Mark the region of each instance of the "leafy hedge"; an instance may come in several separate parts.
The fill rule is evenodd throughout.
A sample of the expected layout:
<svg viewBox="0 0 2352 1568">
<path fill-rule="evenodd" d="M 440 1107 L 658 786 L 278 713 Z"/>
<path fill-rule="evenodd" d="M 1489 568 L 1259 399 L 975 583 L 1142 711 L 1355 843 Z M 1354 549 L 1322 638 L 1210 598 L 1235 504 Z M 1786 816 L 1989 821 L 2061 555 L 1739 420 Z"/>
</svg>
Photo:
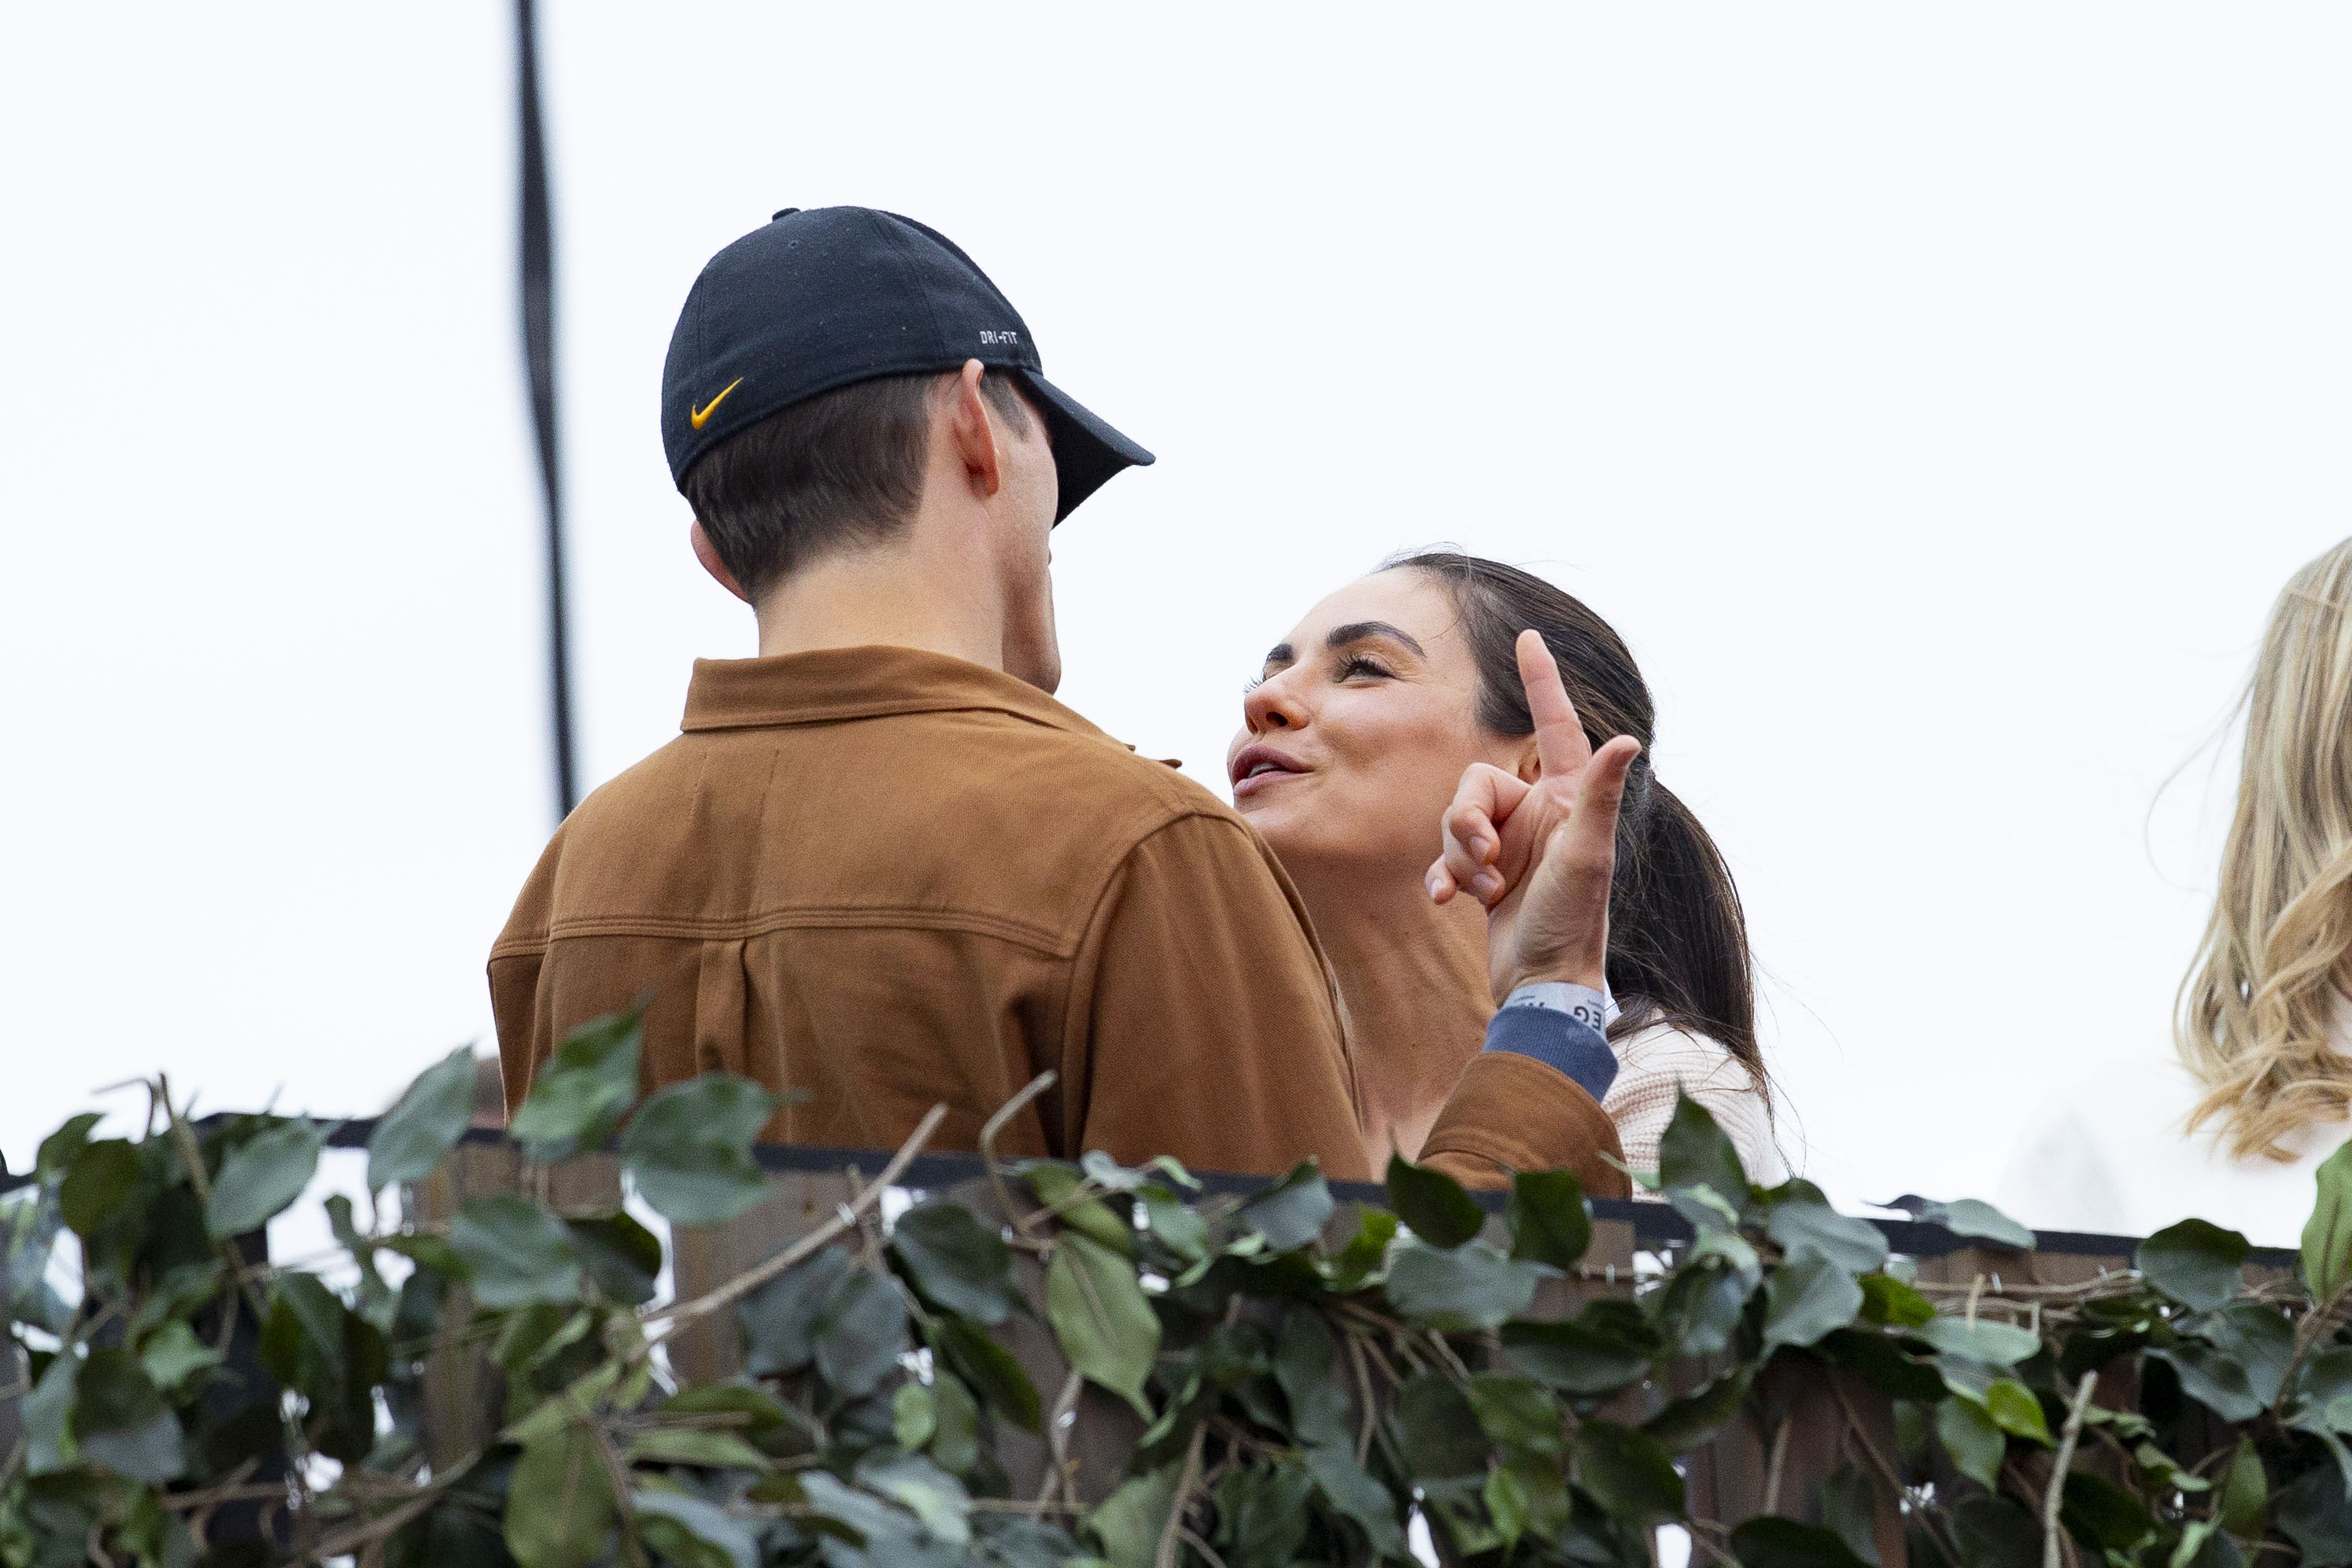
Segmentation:
<svg viewBox="0 0 2352 1568">
<path fill-rule="evenodd" d="M 1658 1186 L 1696 1230 L 1671 1267 L 1633 1282 L 1589 1279 L 1590 1209 L 1566 1174 L 1520 1175 L 1500 1227 L 1448 1177 L 1397 1161 L 1382 1207 L 1344 1209 L 1308 1166 L 1252 1195 L 1208 1198 L 1175 1163 L 996 1161 L 969 1205 L 932 1197 L 885 1223 L 880 1198 L 932 1124 L 814 1237 L 699 1299 L 664 1299 L 659 1239 L 622 1207 L 561 1213 L 524 1194 L 474 1198 L 441 1225 L 328 1200 L 337 1254 L 314 1265 L 256 1263 L 253 1233 L 296 1201 L 316 1171 L 326 1130 L 303 1119 L 239 1115 L 192 1126 L 159 1078 L 141 1137 L 100 1138 L 85 1114 L 44 1142 L 33 1180 L 5 1200 L 7 1317 L 22 1357 L 21 1435 L 0 1474 L 0 1561 L 12 1568 L 357 1559 L 391 1565 L 1055 1564 L 1221 1568 L 1409 1562 L 1415 1530 L 1450 1562 L 1646 1564 L 1655 1527 L 1683 1522 L 1700 1563 L 1877 1565 L 1898 1538 L 1913 1563 L 2194 1565 L 2352 1559 L 2351 1163 L 2327 1163 L 2297 1277 L 2248 1285 L 2244 1239 L 2191 1219 L 2144 1242 L 2136 1269 L 2071 1289 L 1943 1289 L 1917 1281 L 1874 1223 L 1838 1214 L 1804 1181 L 1757 1189 L 1702 1108 L 1685 1101 L 1663 1141 Z M 639 1097 L 637 1024 L 620 1017 L 567 1040 L 511 1126 L 533 1167 L 609 1149 L 641 1202 L 677 1226 L 734 1220 L 768 1193 L 750 1145 L 776 1102 L 748 1082 L 714 1074 Z M 1684 1469 L 1735 1420 L 1769 1434 L 1807 1382 L 1850 1407 L 1849 1463 L 1736 1526 L 1687 1517 Z M 429 1177 L 466 1133 L 475 1068 L 462 1051 L 425 1072 L 373 1132 L 366 1180 L 376 1196 Z M 436 1469 L 426 1458 L 435 1380 L 465 1356 L 487 1358 L 502 1400 L 488 1444 Z M 689 1322 L 738 1323 L 747 1372 L 725 1382 L 680 1385 L 664 1343 Z M 1997 1246 L 2032 1239 L 1981 1204 L 1927 1215 Z M 1117 1473 L 1093 1486 L 1078 1448 L 1109 1432 Z"/>
</svg>

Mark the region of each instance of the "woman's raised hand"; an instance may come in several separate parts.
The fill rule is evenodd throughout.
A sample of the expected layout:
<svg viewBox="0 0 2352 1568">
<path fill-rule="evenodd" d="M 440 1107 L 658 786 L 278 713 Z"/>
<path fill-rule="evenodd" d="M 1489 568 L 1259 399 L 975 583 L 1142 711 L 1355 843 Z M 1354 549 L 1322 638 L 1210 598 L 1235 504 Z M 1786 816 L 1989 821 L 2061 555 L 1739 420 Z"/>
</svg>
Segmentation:
<svg viewBox="0 0 2352 1568">
<path fill-rule="evenodd" d="M 1443 852 L 1425 878 L 1431 898 L 1441 904 L 1465 889 L 1488 911 L 1490 979 L 1497 1004 L 1520 985 L 1554 979 L 1603 988 L 1616 822 L 1626 775 L 1641 747 L 1631 737 L 1615 737 L 1596 752 L 1591 749 L 1550 653 L 1538 632 L 1522 632 L 1515 650 L 1534 726 L 1541 776 L 1532 784 L 1483 762 L 1467 768 L 1443 822 Z"/>
</svg>

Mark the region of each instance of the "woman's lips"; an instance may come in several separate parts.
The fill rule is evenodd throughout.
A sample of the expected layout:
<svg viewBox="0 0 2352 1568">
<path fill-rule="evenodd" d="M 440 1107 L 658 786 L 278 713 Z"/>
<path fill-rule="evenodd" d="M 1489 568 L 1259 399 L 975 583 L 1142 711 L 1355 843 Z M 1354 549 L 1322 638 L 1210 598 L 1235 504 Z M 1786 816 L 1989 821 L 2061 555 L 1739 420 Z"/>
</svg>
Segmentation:
<svg viewBox="0 0 2352 1568">
<path fill-rule="evenodd" d="M 1309 770 L 1267 747 L 1255 746 L 1245 748 L 1234 758 L 1231 766 L 1234 792 L 1236 800 L 1245 799 L 1285 779 L 1306 777 Z"/>
</svg>

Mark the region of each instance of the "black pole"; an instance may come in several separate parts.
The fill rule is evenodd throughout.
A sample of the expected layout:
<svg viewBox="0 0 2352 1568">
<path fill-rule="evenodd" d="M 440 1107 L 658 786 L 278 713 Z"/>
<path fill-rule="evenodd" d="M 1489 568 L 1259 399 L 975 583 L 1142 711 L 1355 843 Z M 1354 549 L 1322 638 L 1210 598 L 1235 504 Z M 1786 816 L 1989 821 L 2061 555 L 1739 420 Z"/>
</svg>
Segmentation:
<svg viewBox="0 0 2352 1568">
<path fill-rule="evenodd" d="M 523 343 L 543 494 L 546 533 L 547 620 L 552 737 L 559 817 L 567 816 L 578 800 L 573 735 L 555 389 L 553 284 L 549 181 L 540 96 L 533 0 L 516 0 L 520 208 L 520 287 Z"/>
</svg>

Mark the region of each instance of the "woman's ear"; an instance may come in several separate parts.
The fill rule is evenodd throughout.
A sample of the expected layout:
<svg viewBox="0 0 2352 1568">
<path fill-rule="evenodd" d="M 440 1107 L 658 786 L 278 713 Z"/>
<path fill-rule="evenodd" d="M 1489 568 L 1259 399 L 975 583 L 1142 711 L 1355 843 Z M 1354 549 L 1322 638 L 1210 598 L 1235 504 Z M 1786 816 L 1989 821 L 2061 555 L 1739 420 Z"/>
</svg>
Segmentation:
<svg viewBox="0 0 2352 1568">
<path fill-rule="evenodd" d="M 1531 735 L 1522 739 L 1517 756 L 1513 765 L 1513 771 L 1521 782 L 1532 785 L 1542 778 L 1542 767 L 1538 747 L 1535 737 Z"/>
</svg>

